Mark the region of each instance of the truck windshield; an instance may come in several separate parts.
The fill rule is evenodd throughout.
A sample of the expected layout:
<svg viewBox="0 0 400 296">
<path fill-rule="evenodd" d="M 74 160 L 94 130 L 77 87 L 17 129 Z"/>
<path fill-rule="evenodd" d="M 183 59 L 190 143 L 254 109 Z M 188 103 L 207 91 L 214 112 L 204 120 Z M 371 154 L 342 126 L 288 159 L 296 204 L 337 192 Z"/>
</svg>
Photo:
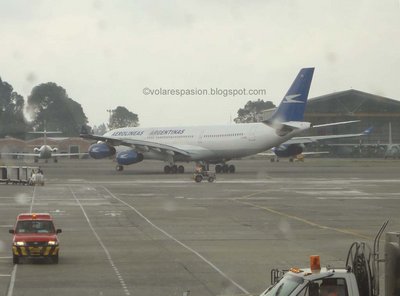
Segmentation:
<svg viewBox="0 0 400 296">
<path fill-rule="evenodd" d="M 296 288 L 304 282 L 304 279 L 303 279 L 299 277 L 287 274 L 275 285 L 269 290 L 268 290 L 261 296 L 287 296 L 291 294 Z"/>
<path fill-rule="evenodd" d="M 54 225 L 53 225 L 52 221 L 42 221 L 38 220 L 32 221 L 27 220 L 29 221 L 18 221 L 16 227 L 16 233 L 54 233 L 55 231 Z"/>
</svg>

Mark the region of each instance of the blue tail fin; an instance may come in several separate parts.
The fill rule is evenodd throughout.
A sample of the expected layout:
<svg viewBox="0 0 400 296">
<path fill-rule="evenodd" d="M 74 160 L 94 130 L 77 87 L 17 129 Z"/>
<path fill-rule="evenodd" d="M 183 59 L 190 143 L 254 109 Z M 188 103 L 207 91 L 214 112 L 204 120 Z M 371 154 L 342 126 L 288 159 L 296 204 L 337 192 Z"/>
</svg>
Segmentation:
<svg viewBox="0 0 400 296">
<path fill-rule="evenodd" d="M 296 78 L 278 107 L 272 115 L 267 121 L 268 123 L 272 123 L 294 121 L 304 121 L 304 113 L 311 83 L 314 71 L 314 68 L 302 68 Z"/>
<path fill-rule="evenodd" d="M 372 132 L 373 128 L 374 127 L 370 127 L 368 128 L 362 132 L 362 135 L 368 135 Z"/>
</svg>

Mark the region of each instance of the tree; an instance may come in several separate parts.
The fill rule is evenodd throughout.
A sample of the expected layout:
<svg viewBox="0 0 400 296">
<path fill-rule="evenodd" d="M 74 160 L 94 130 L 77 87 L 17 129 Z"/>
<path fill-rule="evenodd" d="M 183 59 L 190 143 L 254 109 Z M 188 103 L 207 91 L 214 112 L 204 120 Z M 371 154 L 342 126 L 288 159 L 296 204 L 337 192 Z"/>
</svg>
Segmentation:
<svg viewBox="0 0 400 296">
<path fill-rule="evenodd" d="M 233 120 L 237 123 L 244 123 L 255 122 L 259 121 L 259 117 L 261 116 L 261 112 L 265 110 L 275 108 L 276 106 L 270 101 L 266 101 L 258 99 L 257 101 L 248 101 L 244 107 L 238 110 L 238 117 Z"/>
<path fill-rule="evenodd" d="M 68 97 L 66 90 L 60 86 L 52 82 L 48 82 L 34 87 L 28 99 L 28 108 L 33 114 L 33 127 L 37 130 L 41 130 L 45 129 L 50 130 L 61 130 L 65 136 L 78 136 L 80 132 L 81 126 L 86 125 L 88 121 L 80 104 Z"/>
<path fill-rule="evenodd" d="M 128 127 L 134 127 L 139 126 L 139 122 L 138 115 L 129 111 L 126 107 L 118 106 L 117 108 L 111 111 L 112 112 L 110 117 L 109 126 L 110 129 L 113 129 L 130 126 Z"/>
<path fill-rule="evenodd" d="M 23 138 L 25 134 L 29 127 L 25 120 L 23 111 L 24 109 L 24 101 L 23 97 L 16 92 L 13 91 L 13 87 L 8 83 L 0 79 L 0 137 L 4 137 L 7 135 L 15 137 Z"/>
<path fill-rule="evenodd" d="M 103 123 L 98 126 L 95 125 L 93 128 L 93 134 L 98 135 L 103 135 L 108 131 L 107 127 L 105 123 Z"/>
</svg>

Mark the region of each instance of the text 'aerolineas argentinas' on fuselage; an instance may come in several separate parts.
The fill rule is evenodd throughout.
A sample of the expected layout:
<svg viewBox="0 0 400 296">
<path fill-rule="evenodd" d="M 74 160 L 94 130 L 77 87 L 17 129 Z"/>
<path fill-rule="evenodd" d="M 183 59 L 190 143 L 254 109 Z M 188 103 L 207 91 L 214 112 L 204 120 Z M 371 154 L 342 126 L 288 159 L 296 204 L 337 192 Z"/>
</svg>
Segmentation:
<svg viewBox="0 0 400 296">
<path fill-rule="evenodd" d="M 167 129 L 169 130 L 154 130 L 149 133 L 149 135 L 172 135 L 183 134 L 185 131 L 185 129 L 180 129 L 176 130 L 172 129 Z M 137 130 L 135 131 L 117 131 L 113 133 L 112 132 L 112 136 L 138 136 L 143 135 L 145 131 L 143 130 Z"/>
</svg>

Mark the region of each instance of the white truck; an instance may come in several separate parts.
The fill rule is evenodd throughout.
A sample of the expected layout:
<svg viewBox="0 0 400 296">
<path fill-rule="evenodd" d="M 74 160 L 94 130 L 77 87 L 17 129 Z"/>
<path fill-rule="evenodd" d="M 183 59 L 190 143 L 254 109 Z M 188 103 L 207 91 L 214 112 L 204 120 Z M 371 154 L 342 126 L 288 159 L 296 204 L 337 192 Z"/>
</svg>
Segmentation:
<svg viewBox="0 0 400 296">
<path fill-rule="evenodd" d="M 381 228 L 375 238 L 374 242 L 373 253 L 366 243 L 354 242 L 349 250 L 346 262 L 346 267 L 338 269 L 332 267 L 320 268 L 320 257 L 315 255 L 310 257 L 310 268 L 292 268 L 288 270 L 283 270 L 273 269 L 271 272 L 271 280 L 272 286 L 262 293 L 261 296 L 373 296 L 383 295 L 390 296 L 400 296 L 400 233 L 386 233 L 386 239 L 384 256 L 382 259 L 379 252 L 379 244 L 380 238 L 389 221 L 386 221 Z M 379 266 L 381 262 L 385 262 L 385 293 L 380 295 L 379 276 Z"/>
</svg>

